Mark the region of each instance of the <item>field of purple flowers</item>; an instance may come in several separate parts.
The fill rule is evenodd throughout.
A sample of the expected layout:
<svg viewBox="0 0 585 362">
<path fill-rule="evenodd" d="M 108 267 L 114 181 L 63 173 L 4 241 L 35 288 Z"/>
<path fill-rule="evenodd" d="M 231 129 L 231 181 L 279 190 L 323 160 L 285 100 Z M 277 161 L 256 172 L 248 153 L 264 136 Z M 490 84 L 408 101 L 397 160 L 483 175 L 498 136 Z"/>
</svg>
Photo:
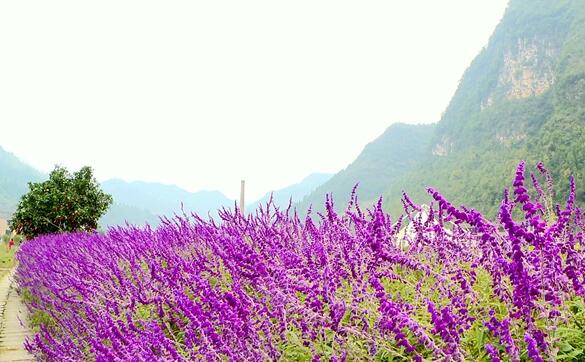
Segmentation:
<svg viewBox="0 0 585 362">
<path fill-rule="evenodd" d="M 369 210 L 361 210 L 354 195 L 344 214 L 335 212 L 331 200 L 327 200 L 325 214 L 301 219 L 289 210 L 277 210 L 270 204 L 245 218 L 237 211 L 223 211 L 220 221 L 207 221 L 194 216 L 168 219 L 158 229 L 125 227 L 103 233 L 79 233 L 44 236 L 24 243 L 19 251 L 17 279 L 37 332 L 26 347 L 44 360 L 149 361 L 163 360 L 256 361 L 289 360 L 312 361 L 346 361 L 467 360 L 472 361 L 585 360 L 585 220 L 583 212 L 574 204 L 575 186 L 571 178 L 571 192 L 563 206 L 553 205 L 551 177 L 540 163 L 533 173 L 526 172 L 523 161 L 518 167 L 512 190 L 504 192 L 497 221 L 491 221 L 475 210 L 452 205 L 437 191 L 428 189 L 434 201 L 429 207 L 418 206 L 404 196 L 404 217 L 393 219 L 383 211 L 381 201 Z"/>
</svg>

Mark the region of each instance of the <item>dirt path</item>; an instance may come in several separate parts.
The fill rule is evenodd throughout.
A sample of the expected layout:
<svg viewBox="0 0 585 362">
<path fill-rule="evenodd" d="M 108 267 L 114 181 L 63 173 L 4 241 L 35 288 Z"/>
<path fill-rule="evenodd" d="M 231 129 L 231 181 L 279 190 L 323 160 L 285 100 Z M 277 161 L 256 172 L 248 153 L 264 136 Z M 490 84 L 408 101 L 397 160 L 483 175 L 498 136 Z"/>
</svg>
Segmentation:
<svg viewBox="0 0 585 362">
<path fill-rule="evenodd" d="M 13 277 L 15 270 L 14 268 L 10 272 L 5 274 L 0 281 L 0 362 L 9 361 L 31 361 L 35 358 L 25 350 L 24 345 L 25 338 L 31 334 L 30 329 L 22 325 L 27 323 L 26 307 L 21 303 L 19 296 L 16 292 Z"/>
</svg>

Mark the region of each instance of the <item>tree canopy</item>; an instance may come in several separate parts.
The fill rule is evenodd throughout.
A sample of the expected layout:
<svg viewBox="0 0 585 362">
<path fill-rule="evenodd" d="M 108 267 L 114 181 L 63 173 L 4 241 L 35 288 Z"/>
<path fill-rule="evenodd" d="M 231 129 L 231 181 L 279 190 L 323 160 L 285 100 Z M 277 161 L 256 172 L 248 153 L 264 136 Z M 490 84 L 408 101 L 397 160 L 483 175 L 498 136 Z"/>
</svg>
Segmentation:
<svg viewBox="0 0 585 362">
<path fill-rule="evenodd" d="M 28 238 L 32 238 L 42 234 L 62 232 L 95 230 L 98 225 L 98 220 L 107 210 L 112 202 L 112 197 L 101 190 L 99 184 L 93 175 L 92 169 L 87 166 L 72 174 L 66 168 L 57 166 L 51 173 L 47 181 L 29 183 L 29 192 L 23 195 L 9 224 L 13 230 L 24 235 Z"/>
</svg>

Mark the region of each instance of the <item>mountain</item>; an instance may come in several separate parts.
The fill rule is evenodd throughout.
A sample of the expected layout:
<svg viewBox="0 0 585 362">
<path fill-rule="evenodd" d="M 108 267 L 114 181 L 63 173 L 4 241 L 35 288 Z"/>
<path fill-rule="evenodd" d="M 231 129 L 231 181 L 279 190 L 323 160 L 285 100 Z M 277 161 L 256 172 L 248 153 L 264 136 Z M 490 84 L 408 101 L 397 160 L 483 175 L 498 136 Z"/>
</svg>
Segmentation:
<svg viewBox="0 0 585 362">
<path fill-rule="evenodd" d="M 99 223 L 102 227 L 117 226 L 123 225 L 127 222 L 134 225 L 141 225 L 148 224 L 152 226 L 156 226 L 160 223 L 160 219 L 156 214 L 141 208 L 121 204 L 115 201 L 110 207 L 107 213 L 101 218 Z"/>
<path fill-rule="evenodd" d="M 0 216 L 5 218 L 14 211 L 21 196 L 28 191 L 28 182 L 35 182 L 40 181 L 46 177 L 45 175 L 18 159 L 16 156 L 0 147 Z"/>
<path fill-rule="evenodd" d="M 429 144 L 414 157 L 414 163 L 390 177 L 387 167 L 413 156 L 404 150 L 391 155 L 380 153 L 368 159 L 361 157 L 367 149 L 345 170 L 335 176 L 307 199 L 323 202 L 324 191 L 333 191 L 336 198 L 345 201 L 351 184 L 360 179 L 365 187 L 360 189 L 360 200 L 370 202 L 382 193 L 391 212 L 399 212 L 401 192 L 405 190 L 418 202 L 429 202 L 424 188 L 432 185 L 455 203 L 463 203 L 493 215 L 499 203 L 503 187 L 509 184 L 519 160 L 525 159 L 530 166 L 542 160 L 551 171 L 554 178 L 564 182 L 557 191 L 558 201 L 566 196 L 569 175 L 573 173 L 579 186 L 585 184 L 585 5 L 583 0 L 511 0 L 502 19 L 496 28 L 488 43 L 464 73 L 457 90 L 440 120 L 433 129 Z M 389 149 L 396 140 L 384 140 L 384 136 L 372 143 Z M 371 174 L 353 174 L 347 171 L 352 169 L 369 169 Z M 578 202 L 585 203 L 585 194 L 582 190 L 578 196 Z M 405 149 L 412 140 L 402 139 Z M 392 126 L 386 133 L 393 133 Z M 371 183 L 376 177 L 380 182 Z"/>
<path fill-rule="evenodd" d="M 13 154 L 6 151 L 0 146 L 0 234 L 7 226 L 7 220 L 15 209 L 22 195 L 29 191 L 28 186 L 28 182 L 40 182 L 48 177 L 20 160 Z M 119 204 L 115 202 L 111 207 L 107 214 L 101 220 L 102 225 L 110 225 L 123 224 L 127 219 L 130 223 L 137 224 L 144 224 L 146 221 L 152 225 L 158 224 L 159 219 L 155 214 L 146 210 L 131 206 Z"/>
<path fill-rule="evenodd" d="M 113 196 L 115 206 L 102 219 L 102 224 L 107 225 L 123 224 L 127 220 L 136 220 L 132 222 L 137 224 L 139 220 L 147 221 L 151 224 L 158 224 L 158 216 L 171 216 L 176 213 L 181 213 L 181 203 L 186 213 L 194 212 L 202 216 L 206 216 L 210 213 L 216 216 L 216 211 L 223 206 L 230 207 L 234 206 L 234 201 L 229 199 L 217 191 L 203 191 L 192 193 L 173 185 L 167 185 L 158 183 L 137 181 L 129 182 L 117 179 L 112 179 L 102 183 L 102 189 Z"/>
<path fill-rule="evenodd" d="M 385 190 L 389 200 L 398 197 L 398 188 L 403 187 L 421 201 L 425 186 L 432 185 L 454 201 L 475 207 L 494 215 L 502 193 L 502 188 L 509 184 L 518 161 L 525 158 L 530 166 L 542 160 L 559 183 L 558 201 L 567 196 L 569 175 L 574 174 L 578 183 L 585 183 L 585 5 L 582 0 L 551 1 L 547 0 L 512 0 L 489 42 L 466 71 L 454 96 L 437 126 L 428 155 L 418 168 L 400 178 Z M 585 201 L 585 195 L 582 191 L 577 197 L 580 202 Z"/>
<path fill-rule="evenodd" d="M 410 125 L 398 123 L 392 125 L 378 138 L 366 146 L 356 159 L 346 168 L 335 175 L 300 202 L 298 206 L 299 210 L 306 210 L 311 204 L 314 209 L 322 210 L 326 193 L 332 193 L 338 208 L 344 208 L 354 186 L 359 182 L 358 193 L 361 200 L 372 200 L 380 196 L 385 188 L 401 175 L 417 166 L 426 153 L 431 141 L 435 127 L 431 124 L 421 125 Z"/>
<path fill-rule="evenodd" d="M 287 207 L 291 198 L 292 198 L 293 202 L 299 202 L 307 195 L 314 191 L 318 187 L 328 181 L 333 175 L 324 173 L 315 173 L 308 176 L 298 183 L 266 194 L 260 199 L 247 206 L 246 209 L 248 212 L 256 210 L 260 204 L 265 205 L 272 195 L 272 200 L 275 205 L 282 209 Z"/>
<path fill-rule="evenodd" d="M 218 191 L 204 191 L 191 193 L 176 186 L 142 182 L 127 182 L 120 180 L 110 180 L 102 183 L 102 189 L 113 196 L 114 202 L 106 214 L 101 218 L 100 223 L 103 227 L 115 225 L 122 225 L 127 221 L 132 224 L 141 225 L 147 223 L 154 226 L 158 224 L 160 215 L 171 215 L 181 212 L 181 201 L 186 212 L 192 211 L 205 216 L 211 211 L 214 216 L 217 209 L 223 206 L 231 207 L 235 204 Z M 44 180 L 47 176 L 21 161 L 16 156 L 0 147 L 0 232 L 6 220 L 15 209 L 20 197 L 28 191 L 28 182 L 38 182 Z"/>
</svg>

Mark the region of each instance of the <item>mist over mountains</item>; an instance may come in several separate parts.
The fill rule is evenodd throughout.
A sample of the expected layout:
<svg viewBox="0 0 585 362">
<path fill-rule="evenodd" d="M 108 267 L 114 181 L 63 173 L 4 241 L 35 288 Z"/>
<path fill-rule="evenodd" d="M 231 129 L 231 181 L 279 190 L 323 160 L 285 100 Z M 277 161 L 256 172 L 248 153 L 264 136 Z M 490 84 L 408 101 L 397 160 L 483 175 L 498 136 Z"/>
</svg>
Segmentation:
<svg viewBox="0 0 585 362">
<path fill-rule="evenodd" d="M 21 196 L 28 191 L 27 183 L 42 180 L 45 176 L 40 172 L 20 160 L 13 154 L 4 150 L 0 145 L 0 217 L 6 218 L 15 208 Z"/>
<path fill-rule="evenodd" d="M 434 124 L 418 125 L 410 125 L 398 123 L 392 125 L 378 138 L 366 145 L 355 161 L 317 188 L 298 204 L 299 210 L 307 210 L 309 206 L 322 211 L 326 194 L 331 194 L 338 208 L 342 209 L 348 201 L 353 187 L 358 184 L 358 195 L 361 200 L 370 201 L 380 197 L 388 185 L 405 173 L 418 166 L 419 162 L 424 158 L 435 128 Z"/>
<path fill-rule="evenodd" d="M 152 182 L 135 181 L 129 182 L 119 179 L 113 179 L 102 182 L 101 186 L 104 191 L 113 196 L 114 203 L 100 221 L 102 227 L 121 225 L 128 223 L 138 225 L 149 224 L 154 227 L 159 224 L 161 216 L 171 216 L 184 213 L 188 214 L 195 213 L 203 217 L 217 217 L 217 211 L 222 208 L 233 208 L 236 201 L 228 198 L 222 193 L 218 191 L 206 191 L 190 192 L 176 186 Z M 47 176 L 24 163 L 14 155 L 0 148 L 0 218 L 6 220 L 15 208 L 20 197 L 28 191 L 27 182 L 36 182 L 44 180 Z M 328 174 L 312 174 L 296 184 L 268 193 L 261 199 L 253 202 L 246 207 L 247 211 L 252 211 L 261 203 L 265 204 L 272 195 L 274 205 L 281 207 L 286 207 L 291 199 L 295 202 L 302 199 L 332 176 Z"/>
<path fill-rule="evenodd" d="M 189 192 L 174 185 L 167 185 L 158 183 L 137 181 L 129 182 L 118 179 L 113 179 L 102 182 L 102 189 L 113 196 L 118 207 L 109 211 L 104 217 L 104 225 L 119 224 L 123 214 L 136 219 L 138 212 L 142 217 L 146 217 L 147 213 L 153 216 L 148 218 L 151 224 L 162 215 L 170 216 L 184 212 L 188 214 L 192 212 L 205 216 L 211 211 L 212 215 L 216 215 L 215 210 L 225 207 L 233 207 L 233 200 L 229 199 L 219 191 L 209 191 Z"/>
<path fill-rule="evenodd" d="M 298 183 L 281 189 L 266 193 L 262 198 L 246 206 L 246 211 L 251 212 L 257 209 L 261 205 L 265 206 L 272 197 L 272 204 L 282 209 L 289 207 L 289 203 L 294 206 L 297 203 L 302 201 L 306 196 L 310 194 L 323 184 L 330 180 L 333 175 L 325 173 L 316 173 L 308 176 Z"/>
<path fill-rule="evenodd" d="M 309 196 L 300 206 L 306 208 L 310 202 L 318 207 L 323 204 L 325 193 L 332 192 L 339 208 L 343 208 L 353 185 L 360 182 L 359 195 L 363 203 L 370 204 L 383 194 L 386 207 L 394 214 L 401 212 L 401 193 L 406 190 L 417 202 L 430 202 L 425 188 L 431 186 L 439 190 L 451 201 L 469 206 L 493 215 L 501 200 L 502 186 L 510 183 L 517 163 L 524 158 L 530 168 L 543 161 L 555 179 L 561 180 L 556 202 L 563 202 L 561 196 L 567 195 L 569 175 L 574 174 L 578 185 L 585 183 L 585 4 L 580 0 L 553 1 L 543 0 L 512 0 L 489 42 L 466 70 L 456 92 L 439 122 L 429 126 L 392 125 L 383 135 L 367 146 L 356 160 Z M 577 195 L 578 202 L 585 202 L 585 192 Z"/>
<path fill-rule="evenodd" d="M 585 182 L 585 9 L 582 0 L 512 0 L 487 44 L 464 73 L 458 88 L 439 121 L 434 124 L 412 125 L 394 123 L 380 136 L 364 147 L 360 155 L 344 169 L 334 175 L 314 174 L 294 185 L 274 192 L 273 201 L 277 206 L 286 207 L 291 197 L 297 209 L 322 208 L 326 193 L 332 193 L 339 209 L 344 208 L 353 187 L 357 183 L 360 201 L 368 205 L 383 195 L 387 209 L 395 214 L 401 211 L 400 199 L 404 190 L 417 202 L 429 202 L 425 188 L 432 185 L 455 203 L 464 204 L 490 214 L 495 212 L 502 193 L 501 185 L 508 184 L 520 159 L 525 159 L 529 168 L 542 160 L 557 180 L 568 180 L 569 175 L 574 174 L 579 185 Z M 133 223 L 147 222 L 156 224 L 159 215 L 181 214 L 181 202 L 185 211 L 206 215 L 222 207 L 233 207 L 235 201 L 216 191 L 188 192 L 175 186 L 153 183 L 110 180 L 103 183 L 104 190 L 114 196 L 115 203 L 101 222 L 105 225 L 115 225 L 127 220 Z M 0 148 L 0 215 L 8 215 L 26 190 L 26 182 L 42 180 L 45 176 Z M 247 211 L 251 211 L 270 197 L 268 192 L 261 200 L 248 204 Z M 566 195 L 568 181 L 558 190 L 557 195 Z M 577 195 L 578 202 L 585 202 L 585 192 Z"/>
<path fill-rule="evenodd" d="M 159 221 L 159 216 L 171 216 L 175 214 L 181 215 L 183 211 L 187 214 L 195 213 L 204 218 L 209 216 L 217 218 L 220 208 L 231 208 L 235 206 L 236 200 L 231 200 L 219 191 L 206 191 L 190 192 L 173 185 L 166 185 L 158 183 L 136 181 L 128 182 L 117 179 L 102 182 L 102 189 L 114 197 L 115 203 L 101 221 L 104 226 L 123 224 L 125 220 L 133 224 L 142 224 L 146 221 L 151 225 L 157 225 Z M 272 205 L 282 208 L 287 208 L 290 199 L 294 203 L 301 200 L 330 178 L 331 174 L 316 173 L 308 176 L 298 183 L 268 193 L 260 199 L 246 205 L 246 212 L 252 212 L 261 204 L 266 204 L 272 195 Z"/>
</svg>

